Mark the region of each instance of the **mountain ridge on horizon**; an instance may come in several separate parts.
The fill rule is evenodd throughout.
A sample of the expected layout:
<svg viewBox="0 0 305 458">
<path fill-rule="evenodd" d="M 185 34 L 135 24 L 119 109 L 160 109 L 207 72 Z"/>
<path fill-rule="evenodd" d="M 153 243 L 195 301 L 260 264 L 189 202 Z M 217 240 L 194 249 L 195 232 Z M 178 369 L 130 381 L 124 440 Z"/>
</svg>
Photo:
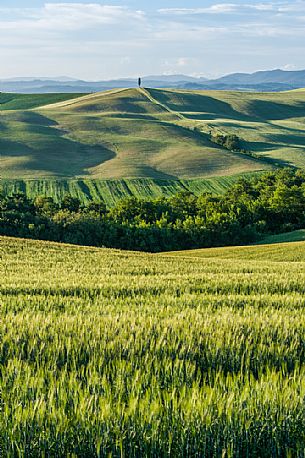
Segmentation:
<svg viewBox="0 0 305 458">
<path fill-rule="evenodd" d="M 302 88 L 305 87 L 305 70 L 289 70 L 276 69 L 270 70 L 257 71 L 253 73 L 231 73 L 215 79 L 211 79 L 181 74 L 161 75 L 151 75 L 142 77 L 143 84 L 152 88 L 194 89 L 237 90 L 264 92 L 275 92 Z M 38 93 L 67 92 L 71 93 L 90 92 L 96 92 L 125 87 L 136 87 L 138 83 L 138 78 L 123 78 L 95 81 L 90 81 L 64 76 L 59 77 L 19 77 L 0 79 L 0 92 Z"/>
</svg>

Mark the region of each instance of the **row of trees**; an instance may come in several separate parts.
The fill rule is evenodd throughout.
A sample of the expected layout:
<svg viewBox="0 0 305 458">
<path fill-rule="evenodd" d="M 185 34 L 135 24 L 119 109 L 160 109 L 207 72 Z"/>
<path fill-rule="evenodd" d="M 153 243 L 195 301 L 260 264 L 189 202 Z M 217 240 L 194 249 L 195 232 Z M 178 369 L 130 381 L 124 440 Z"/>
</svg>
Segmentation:
<svg viewBox="0 0 305 458">
<path fill-rule="evenodd" d="M 255 179 L 242 179 L 231 187 L 225 195 L 217 197 L 207 193 L 198 197 L 187 191 L 170 198 L 161 198 L 153 200 L 141 200 L 133 197 L 120 201 L 115 207 L 110 209 L 102 202 L 92 202 L 83 206 L 77 198 L 68 195 L 58 204 L 50 197 L 38 197 L 32 200 L 21 194 L 15 194 L 11 196 L 0 195 L 0 234 L 4 235 L 34 238 L 79 244 L 156 252 L 166 250 L 175 250 L 251 243 L 269 234 L 284 232 L 305 227 L 305 172 L 288 169 L 267 173 Z"/>
</svg>

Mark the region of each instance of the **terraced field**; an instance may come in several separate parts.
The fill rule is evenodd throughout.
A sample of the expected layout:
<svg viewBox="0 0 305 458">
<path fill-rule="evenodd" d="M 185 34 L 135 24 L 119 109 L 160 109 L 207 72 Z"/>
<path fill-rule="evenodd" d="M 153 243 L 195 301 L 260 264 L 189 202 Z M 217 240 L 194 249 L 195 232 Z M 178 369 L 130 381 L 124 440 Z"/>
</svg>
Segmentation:
<svg viewBox="0 0 305 458">
<path fill-rule="evenodd" d="M 1 400 L 0 433 L 1 453 L 6 457 L 25 456 L 156 457 L 164 456 L 245 457 L 304 457 L 305 337 L 304 306 L 305 243 L 239 248 L 204 250 L 200 256 L 153 255 L 12 239 L 0 237 L 0 302 L 0 396 Z"/>
<path fill-rule="evenodd" d="M 173 196 L 180 192 L 189 191 L 197 195 L 207 192 L 217 195 L 221 195 L 234 183 L 240 179 L 241 175 L 234 175 L 232 176 L 217 177 L 204 179 L 182 180 L 164 180 L 147 178 L 107 180 L 92 179 L 88 178 L 84 179 L 56 179 L 0 180 L 0 190 L 9 195 L 16 192 L 22 192 L 31 198 L 42 195 L 53 197 L 55 201 L 59 202 L 67 193 L 79 199 L 83 204 L 91 200 L 98 201 L 104 201 L 108 207 L 112 207 L 121 199 L 133 196 L 144 199 L 157 198 L 161 196 Z M 251 176 L 255 174 L 245 174 Z"/>
</svg>

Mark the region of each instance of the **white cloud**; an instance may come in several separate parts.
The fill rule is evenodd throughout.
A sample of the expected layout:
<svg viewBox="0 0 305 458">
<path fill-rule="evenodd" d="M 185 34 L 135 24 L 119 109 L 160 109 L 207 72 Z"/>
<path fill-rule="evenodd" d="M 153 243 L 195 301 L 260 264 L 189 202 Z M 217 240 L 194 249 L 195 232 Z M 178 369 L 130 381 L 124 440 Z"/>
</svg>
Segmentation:
<svg viewBox="0 0 305 458">
<path fill-rule="evenodd" d="M 167 8 L 159 9 L 158 12 L 162 14 L 182 15 L 186 15 L 209 14 L 218 14 L 231 13 L 237 10 L 239 6 L 235 4 L 216 4 L 209 7 L 203 8 Z"/>
<path fill-rule="evenodd" d="M 184 57 L 181 57 L 177 60 L 176 65 L 178 67 L 187 67 L 189 65 L 190 61 L 189 59 Z"/>
<path fill-rule="evenodd" d="M 251 8 L 257 11 L 274 11 L 275 7 L 274 3 L 259 3 L 261 4 L 253 5 L 247 5 L 248 8 Z"/>
<path fill-rule="evenodd" d="M 243 14 L 249 14 L 257 12 L 290 13 L 305 11 L 305 1 L 303 0 L 292 2 L 268 2 L 255 4 L 247 3 L 242 4 L 228 3 L 221 3 L 202 8 L 165 8 L 157 10 L 162 14 L 180 16 L 191 15 L 213 14 L 215 15 L 222 14 L 234 13 Z"/>
<path fill-rule="evenodd" d="M 43 11 L 43 15 L 42 19 L 46 21 L 54 21 L 60 24 L 61 21 L 70 23 L 71 25 L 81 27 L 86 27 L 93 24 L 115 24 L 130 20 L 141 20 L 145 14 L 141 11 L 134 11 L 124 7 L 118 6 L 110 6 L 98 4 L 66 3 L 54 3 L 52 4 L 46 4 Z"/>
<path fill-rule="evenodd" d="M 300 1 L 285 2 L 278 6 L 278 11 L 284 13 L 294 13 L 305 12 L 305 1 L 303 0 L 298 0 Z"/>
<path fill-rule="evenodd" d="M 0 27 L 7 30 L 12 29 L 41 29 L 45 31 L 51 30 L 54 31 L 61 31 L 85 29 L 92 26 L 113 25 L 129 22 L 142 21 L 146 15 L 141 11 L 134 11 L 124 7 L 118 6 L 110 6 L 98 4 L 66 3 L 46 3 L 43 8 L 36 9 L 30 8 L 15 9 L 16 20 L 4 20 L 0 21 Z M 1 9 L 2 13 L 12 14 L 15 10 L 11 8 L 9 9 Z"/>
<path fill-rule="evenodd" d="M 249 70 L 262 67 L 262 60 L 266 55 L 266 66 L 281 67 L 291 60 L 299 67 L 302 66 L 305 44 L 305 0 L 264 0 L 260 3 L 252 3 L 250 0 L 237 4 L 237 0 L 226 1 L 216 0 L 210 7 L 192 8 L 165 8 L 155 11 L 143 11 L 121 6 L 112 6 L 96 1 L 90 4 L 57 2 L 52 4 L 51 1 L 40 8 L 0 8 L 0 58 L 2 63 L 0 77 L 5 72 L 11 74 L 40 73 L 41 66 L 48 73 L 58 73 L 58 67 L 67 73 L 78 76 L 93 78 L 98 77 L 126 76 L 135 73 L 155 73 L 159 70 L 175 72 L 182 69 L 187 73 L 202 73 L 203 69 L 207 72 L 214 74 L 224 73 L 231 70 Z M 241 61 L 246 67 L 240 69 Z M 189 0 L 185 0 L 185 5 L 190 4 Z"/>
<path fill-rule="evenodd" d="M 294 64 L 284 64 L 286 65 L 282 66 L 282 69 L 286 71 L 292 71 L 297 70 L 297 66 Z"/>
</svg>

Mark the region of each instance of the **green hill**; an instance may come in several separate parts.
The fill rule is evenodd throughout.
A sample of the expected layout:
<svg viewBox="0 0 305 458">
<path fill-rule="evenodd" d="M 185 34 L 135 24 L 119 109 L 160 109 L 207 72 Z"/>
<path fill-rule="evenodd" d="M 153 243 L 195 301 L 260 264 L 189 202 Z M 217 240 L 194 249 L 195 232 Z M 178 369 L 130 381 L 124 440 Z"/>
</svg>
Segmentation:
<svg viewBox="0 0 305 458">
<path fill-rule="evenodd" d="M 80 98 L 83 94 L 30 94 L 0 93 L 0 111 L 17 110 L 27 110 L 37 108 L 49 104 L 54 104 L 75 98 Z"/>
<path fill-rule="evenodd" d="M 194 180 L 262 171 L 281 165 L 305 166 L 305 91 L 296 91 L 268 94 L 210 91 L 122 89 L 95 94 L 83 95 L 59 94 L 33 95 L 0 94 L 0 176 L 2 180 L 89 179 L 104 180 L 121 179 Z M 245 152 L 232 152 L 211 141 L 211 134 L 237 135 Z"/>
<path fill-rule="evenodd" d="M 305 167 L 305 134 L 304 130 L 305 118 L 305 90 L 276 93 L 248 93 L 217 91 L 195 91 L 191 92 L 175 91 L 165 91 L 151 90 L 152 95 L 160 102 L 167 105 L 169 109 L 179 111 L 191 126 L 195 120 L 197 124 L 204 132 L 210 131 L 225 134 L 234 134 L 241 138 L 243 146 L 246 150 L 253 152 L 262 158 L 268 158 L 275 163 L 300 167 Z"/>
<path fill-rule="evenodd" d="M 298 230 L 286 233 L 279 234 L 270 236 L 264 239 L 260 244 L 274 244 L 292 242 L 305 241 L 305 229 L 301 229 L 303 230 Z"/>
<path fill-rule="evenodd" d="M 282 243 L 274 241 L 274 245 L 270 240 L 271 244 L 252 246 L 231 247 L 204 249 L 180 251 L 167 253 L 162 255 L 169 256 L 191 258 L 203 258 L 207 259 L 212 258 L 235 261 L 242 260 L 252 260 L 270 262 L 305 262 L 305 242 L 296 242 Z"/>
</svg>

